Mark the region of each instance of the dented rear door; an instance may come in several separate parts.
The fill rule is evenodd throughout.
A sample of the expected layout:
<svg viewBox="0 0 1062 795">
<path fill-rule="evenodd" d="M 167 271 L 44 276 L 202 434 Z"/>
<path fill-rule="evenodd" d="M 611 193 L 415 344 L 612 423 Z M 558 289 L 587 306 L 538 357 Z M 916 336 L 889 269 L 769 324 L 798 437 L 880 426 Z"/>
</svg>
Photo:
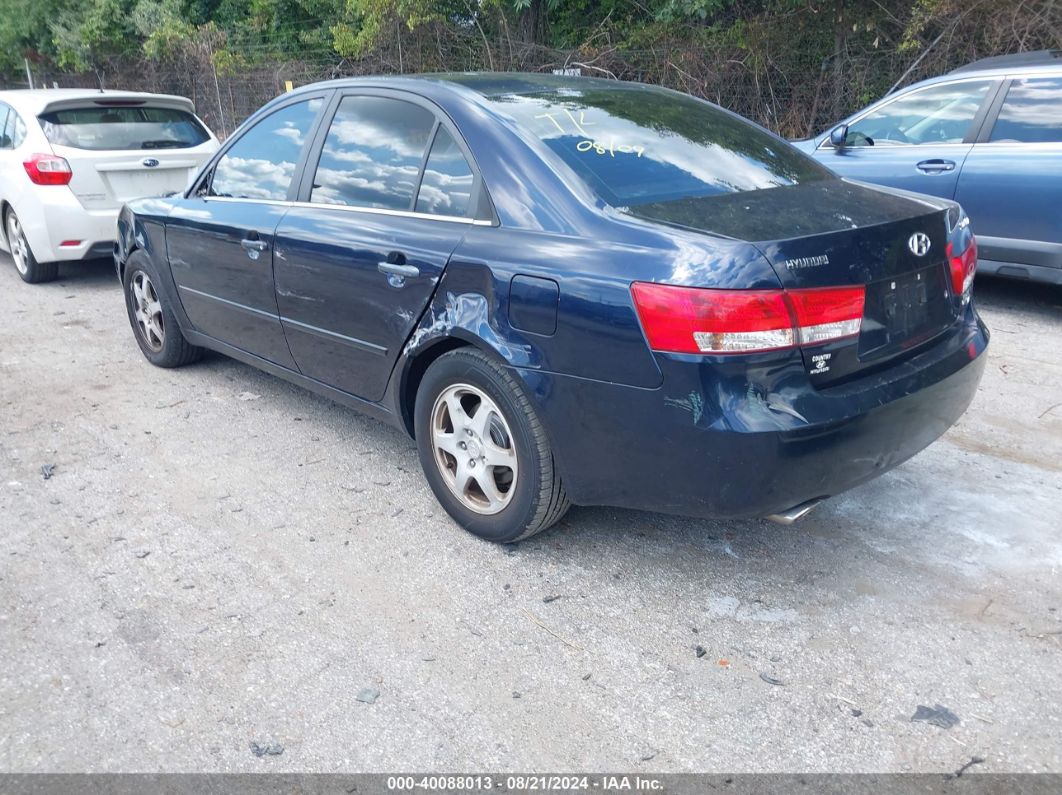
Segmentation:
<svg viewBox="0 0 1062 795">
<path fill-rule="evenodd" d="M 446 264 L 466 230 L 462 224 L 370 213 L 352 212 L 333 207 L 298 207 L 290 209 L 277 231 L 274 267 L 278 305 L 289 348 L 303 374 L 343 391 L 374 402 L 381 399 L 398 353 L 425 309 Z M 395 265 L 390 274 L 380 265 Z"/>
<path fill-rule="evenodd" d="M 481 185 L 455 129 L 438 117 L 433 105 L 406 92 L 361 88 L 338 93 L 329 112 L 332 118 L 313 143 L 297 201 L 277 228 L 274 273 L 280 318 L 291 352 L 303 375 L 369 401 L 381 401 L 398 354 L 428 304 L 450 257 L 473 222 L 480 204 Z"/>
</svg>

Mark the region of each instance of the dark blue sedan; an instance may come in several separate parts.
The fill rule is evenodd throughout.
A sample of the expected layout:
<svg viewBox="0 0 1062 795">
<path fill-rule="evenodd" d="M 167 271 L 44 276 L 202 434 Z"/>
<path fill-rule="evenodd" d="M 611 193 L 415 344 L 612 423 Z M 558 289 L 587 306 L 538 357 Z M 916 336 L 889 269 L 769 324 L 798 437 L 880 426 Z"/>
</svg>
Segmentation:
<svg viewBox="0 0 1062 795">
<path fill-rule="evenodd" d="M 967 217 L 955 203 L 848 183 L 771 133 L 717 107 L 678 93 L 637 84 L 551 76 L 484 74 L 338 81 L 308 86 L 270 102 L 237 131 L 182 196 L 135 201 L 121 212 L 116 260 L 136 341 L 150 362 L 168 368 L 192 362 L 208 347 L 400 426 L 415 437 L 426 477 L 439 501 L 461 526 L 490 541 L 517 542 L 557 522 L 571 504 L 604 504 L 710 517 L 762 517 L 793 521 L 823 499 L 877 476 L 922 450 L 955 422 L 971 401 L 982 373 L 988 336 L 970 301 L 976 247 Z"/>
</svg>

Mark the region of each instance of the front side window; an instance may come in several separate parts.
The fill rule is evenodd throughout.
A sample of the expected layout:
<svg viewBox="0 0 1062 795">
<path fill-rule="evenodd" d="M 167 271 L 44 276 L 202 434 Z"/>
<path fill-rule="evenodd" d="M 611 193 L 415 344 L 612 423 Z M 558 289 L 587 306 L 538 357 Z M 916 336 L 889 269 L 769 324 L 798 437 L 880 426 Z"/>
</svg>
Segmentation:
<svg viewBox="0 0 1062 795">
<path fill-rule="evenodd" d="M 498 109 L 539 139 L 562 160 L 583 183 L 608 204 L 618 208 L 758 190 L 834 178 L 828 170 L 783 141 L 741 119 L 691 97 L 644 86 L 626 85 L 611 87 L 572 87 L 488 96 Z"/>
<path fill-rule="evenodd" d="M 847 142 L 848 146 L 894 146 L 928 144 L 962 143 L 966 136 L 993 82 L 985 80 L 933 86 L 905 95 L 868 114 L 850 125 Z"/>
<path fill-rule="evenodd" d="M 465 216 L 469 213 L 474 179 L 472 170 L 453 137 L 445 127 L 440 126 L 438 130 L 426 163 L 415 207 L 417 212 L 448 216 Z"/>
<path fill-rule="evenodd" d="M 93 106 L 89 107 L 64 109 L 43 114 L 39 117 L 43 131 L 49 142 L 54 145 L 94 151 L 113 150 L 145 150 L 191 148 L 209 141 L 209 134 L 192 114 L 179 109 L 147 106 Z"/>
<path fill-rule="evenodd" d="M 410 102 L 375 96 L 351 96 L 343 99 L 336 111 L 323 147 L 313 184 L 310 201 L 316 203 L 396 210 L 411 210 L 421 166 L 435 122 L 434 115 L 426 109 Z"/>
<path fill-rule="evenodd" d="M 216 165 L 210 189 L 211 196 L 264 200 L 282 200 L 286 199 L 302 150 L 323 101 L 318 98 L 287 105 L 254 124 L 225 152 Z"/>
<path fill-rule="evenodd" d="M 1009 90 L 989 139 L 994 142 L 1012 142 L 1033 143 L 1062 142 L 1062 78 L 1030 78 L 1014 81 Z"/>
</svg>

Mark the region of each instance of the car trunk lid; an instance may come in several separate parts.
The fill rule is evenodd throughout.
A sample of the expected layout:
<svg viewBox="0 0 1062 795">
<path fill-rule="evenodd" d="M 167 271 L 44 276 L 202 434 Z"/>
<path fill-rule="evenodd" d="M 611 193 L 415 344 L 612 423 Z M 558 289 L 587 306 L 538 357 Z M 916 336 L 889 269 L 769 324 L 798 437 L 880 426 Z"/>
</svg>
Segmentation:
<svg viewBox="0 0 1062 795">
<path fill-rule="evenodd" d="M 762 252 L 786 290 L 863 285 L 867 291 L 859 337 L 801 348 L 812 382 L 823 386 L 875 368 L 924 344 L 948 328 L 957 319 L 961 306 L 949 290 L 947 208 L 937 203 L 841 180 L 826 180 L 762 190 L 639 206 L 627 210 L 635 216 L 752 242 Z"/>
</svg>

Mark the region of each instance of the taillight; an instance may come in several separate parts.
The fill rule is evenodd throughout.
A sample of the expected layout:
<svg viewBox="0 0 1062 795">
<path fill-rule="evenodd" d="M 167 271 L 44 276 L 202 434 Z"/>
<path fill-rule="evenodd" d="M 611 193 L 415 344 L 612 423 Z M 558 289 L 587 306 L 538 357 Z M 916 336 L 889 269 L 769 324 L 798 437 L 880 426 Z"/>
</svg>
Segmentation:
<svg viewBox="0 0 1062 795">
<path fill-rule="evenodd" d="M 33 183 L 39 185 L 68 185 L 72 178 L 72 170 L 67 160 L 58 156 L 40 153 L 31 155 L 23 164 L 27 174 Z"/>
<path fill-rule="evenodd" d="M 851 287 L 793 290 L 722 290 L 635 282 L 631 289 L 637 311 L 652 350 L 685 353 L 744 353 L 774 350 L 838 340 L 859 334 L 864 309 L 865 287 Z"/>
<path fill-rule="evenodd" d="M 961 297 L 963 305 L 969 304 L 972 294 L 972 287 L 976 271 L 977 259 L 977 249 L 975 237 L 971 234 L 969 238 L 969 243 L 965 251 L 958 255 L 954 255 L 953 244 L 949 242 L 946 249 L 951 273 L 953 291 L 955 295 Z"/>
</svg>

